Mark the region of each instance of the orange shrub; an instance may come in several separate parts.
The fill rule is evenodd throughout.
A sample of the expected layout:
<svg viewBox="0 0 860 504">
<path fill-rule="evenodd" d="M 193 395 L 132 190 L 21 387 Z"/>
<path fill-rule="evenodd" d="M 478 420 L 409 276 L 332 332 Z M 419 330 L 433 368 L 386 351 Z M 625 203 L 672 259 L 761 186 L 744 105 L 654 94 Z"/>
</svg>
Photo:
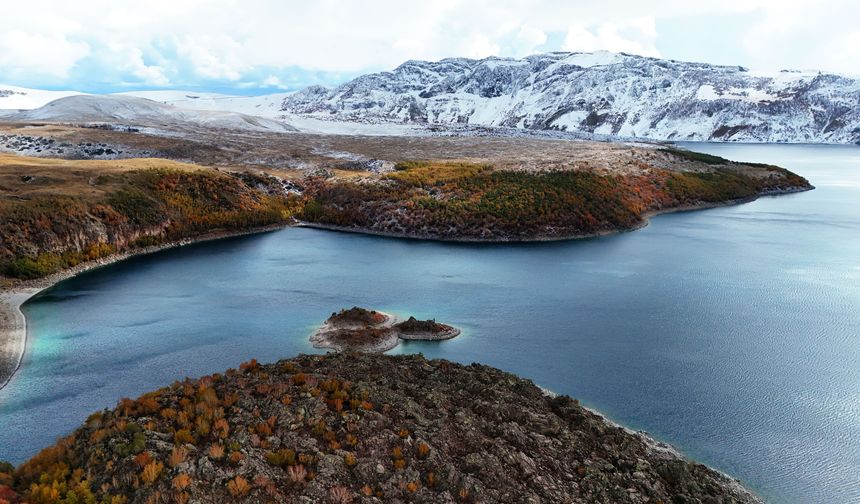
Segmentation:
<svg viewBox="0 0 860 504">
<path fill-rule="evenodd" d="M 161 474 L 164 467 L 160 462 L 151 462 L 144 468 L 141 474 L 141 479 L 147 484 L 151 484 L 155 482 Z"/>
<path fill-rule="evenodd" d="M 181 447 L 174 447 L 168 459 L 168 463 L 171 467 L 175 467 L 178 465 L 184 463 L 187 457 L 188 452 L 185 448 Z"/>
<path fill-rule="evenodd" d="M 251 488 L 247 480 L 241 476 L 237 476 L 229 482 L 227 486 L 228 490 L 232 496 L 236 498 L 243 497 L 248 494 Z"/>
<path fill-rule="evenodd" d="M 174 440 L 175 444 L 179 445 L 186 444 L 194 444 L 194 437 L 188 429 L 180 429 L 174 433 Z"/>
<path fill-rule="evenodd" d="M 191 482 L 191 479 L 189 475 L 184 473 L 180 473 L 172 479 L 172 487 L 177 490 L 183 490 L 189 486 Z"/>
</svg>

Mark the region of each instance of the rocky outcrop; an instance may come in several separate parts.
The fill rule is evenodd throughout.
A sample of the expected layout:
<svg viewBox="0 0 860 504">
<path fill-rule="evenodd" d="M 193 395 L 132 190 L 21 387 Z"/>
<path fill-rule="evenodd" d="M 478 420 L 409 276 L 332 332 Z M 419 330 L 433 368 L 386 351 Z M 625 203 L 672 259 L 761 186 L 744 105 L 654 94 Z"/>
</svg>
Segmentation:
<svg viewBox="0 0 860 504">
<path fill-rule="evenodd" d="M 120 145 L 97 142 L 82 142 L 74 143 L 57 140 L 53 138 L 27 135 L 0 135 L 0 151 L 35 157 L 60 157 L 68 159 L 122 159 L 152 157 L 166 157 L 161 151 L 135 149 Z"/>
<path fill-rule="evenodd" d="M 420 321 L 411 316 L 405 321 L 398 322 L 396 317 L 382 312 L 355 307 L 332 314 L 318 330 L 309 338 L 315 348 L 357 352 L 380 353 L 388 351 L 398 346 L 401 340 L 439 341 L 453 338 L 460 334 L 460 330 L 448 325 L 436 323 L 435 320 Z"/>
<path fill-rule="evenodd" d="M 0 479 L 29 499 L 53 490 L 59 498 L 137 503 L 154 502 L 414 502 L 729 503 L 761 502 L 730 477 L 685 459 L 648 438 L 612 424 L 567 396 L 551 397 L 529 381 L 477 363 L 467 366 L 415 356 L 331 354 L 324 356 L 302 356 L 268 365 L 247 362 L 238 370 L 177 383 L 134 400 L 123 399 L 114 410 L 93 414 L 79 430 Z"/>
</svg>

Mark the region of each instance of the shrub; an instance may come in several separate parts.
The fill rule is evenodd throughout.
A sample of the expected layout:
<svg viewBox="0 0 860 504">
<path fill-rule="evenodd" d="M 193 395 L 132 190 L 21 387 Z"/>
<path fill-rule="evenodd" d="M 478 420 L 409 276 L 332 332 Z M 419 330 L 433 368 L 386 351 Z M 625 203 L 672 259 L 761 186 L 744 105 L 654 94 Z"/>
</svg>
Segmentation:
<svg viewBox="0 0 860 504">
<path fill-rule="evenodd" d="M 430 451 L 430 448 L 428 444 L 423 442 L 419 442 L 417 446 L 417 453 L 418 457 L 422 459 L 427 457 Z"/>
<path fill-rule="evenodd" d="M 56 254 L 46 253 L 41 253 L 36 258 L 26 257 L 20 258 L 13 261 L 5 267 L 5 274 L 10 277 L 24 279 L 26 280 L 40 278 L 49 275 L 58 271 L 62 268 L 63 264 L 60 256 Z"/>
<path fill-rule="evenodd" d="M 135 457 L 135 461 L 140 468 L 143 468 L 152 462 L 152 456 L 147 452 L 142 452 Z"/>
<path fill-rule="evenodd" d="M 183 463 L 187 458 L 188 452 L 185 448 L 181 447 L 174 447 L 168 459 L 168 463 L 171 467 L 175 467 Z"/>
<path fill-rule="evenodd" d="M 673 148 L 663 148 L 659 151 L 668 153 L 678 157 L 692 161 L 696 161 L 712 165 L 730 164 L 731 161 L 721 157 L 703 153 L 681 149 Z"/>
<path fill-rule="evenodd" d="M 349 467 L 350 467 L 354 466 L 357 462 L 355 455 L 352 453 L 348 453 L 344 455 L 344 463 Z"/>
<path fill-rule="evenodd" d="M 353 495 L 350 490 L 343 486 L 336 486 L 329 489 L 329 495 L 332 503 L 337 504 L 347 504 L 351 503 L 353 499 Z"/>
<path fill-rule="evenodd" d="M 194 444 L 195 438 L 188 429 L 179 429 L 174 434 L 174 443 L 178 445 L 189 444 Z"/>
<path fill-rule="evenodd" d="M 241 452 L 237 451 L 233 451 L 228 458 L 229 462 L 234 465 L 236 465 L 240 463 L 245 458 L 243 454 Z"/>
<path fill-rule="evenodd" d="M 225 451 L 224 446 L 220 444 L 214 444 L 210 446 L 208 453 L 210 457 L 215 460 L 219 460 L 224 457 Z"/>
<path fill-rule="evenodd" d="M 189 475 L 184 473 L 180 473 L 172 479 L 172 487 L 177 490 L 183 490 L 189 486 L 191 482 L 191 479 Z"/>
<path fill-rule="evenodd" d="M 294 483 L 303 483 L 307 476 L 307 471 L 302 464 L 289 466 L 287 469 L 288 478 Z"/>
<path fill-rule="evenodd" d="M 144 235 L 136 239 L 132 244 L 135 247 L 142 248 L 159 245 L 164 242 L 161 237 L 153 235 Z"/>
<path fill-rule="evenodd" d="M 151 484 L 155 482 L 161 474 L 164 467 L 162 463 L 155 461 L 157 462 L 152 462 L 145 466 L 141 474 L 141 479 L 147 484 Z"/>
<path fill-rule="evenodd" d="M 249 493 L 251 487 L 246 479 L 241 476 L 237 476 L 228 483 L 227 487 L 229 492 L 234 498 L 238 498 L 243 497 Z"/>
<path fill-rule="evenodd" d="M 281 467 L 292 466 L 296 464 L 296 453 L 292 450 L 284 448 L 279 450 L 276 452 L 266 452 L 264 455 L 268 463 L 274 466 Z"/>
</svg>

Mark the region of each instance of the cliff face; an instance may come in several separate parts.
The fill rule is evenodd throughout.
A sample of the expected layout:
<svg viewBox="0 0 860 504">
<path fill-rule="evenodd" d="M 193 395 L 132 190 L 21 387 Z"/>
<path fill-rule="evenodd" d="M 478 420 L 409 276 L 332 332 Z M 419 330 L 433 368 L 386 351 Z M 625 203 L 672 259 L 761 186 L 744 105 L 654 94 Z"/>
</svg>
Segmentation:
<svg viewBox="0 0 860 504">
<path fill-rule="evenodd" d="M 420 356 L 400 356 L 331 354 L 324 356 L 303 356 L 269 365 L 247 362 L 238 370 L 178 383 L 133 400 L 123 399 L 115 410 L 95 414 L 76 432 L 1 478 L 30 502 L 91 502 L 233 502 L 453 502 L 752 503 L 760 501 L 733 480 L 702 465 L 686 461 L 666 447 L 610 423 L 567 397 L 550 397 L 530 382 L 482 365 L 463 366 L 445 361 L 428 361 Z M 13 490 L 0 488 L 0 498 L 17 502 Z"/>
<path fill-rule="evenodd" d="M 452 58 L 436 62 L 408 61 L 390 72 L 365 75 L 334 88 L 312 87 L 284 98 L 282 109 L 291 113 L 338 120 L 451 125 L 462 124 L 543 130 L 559 130 L 620 137 L 673 140 L 766 142 L 860 143 L 860 80 L 833 74 L 786 71 L 763 75 L 740 67 L 683 62 L 604 52 L 588 53 L 560 53 L 537 54 L 521 59 L 491 57 L 479 60 Z"/>
</svg>

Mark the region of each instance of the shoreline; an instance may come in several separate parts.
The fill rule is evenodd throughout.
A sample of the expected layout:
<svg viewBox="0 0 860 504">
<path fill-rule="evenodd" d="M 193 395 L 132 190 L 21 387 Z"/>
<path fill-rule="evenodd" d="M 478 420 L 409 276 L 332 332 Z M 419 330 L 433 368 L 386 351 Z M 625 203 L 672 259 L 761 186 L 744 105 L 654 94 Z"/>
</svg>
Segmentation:
<svg viewBox="0 0 860 504">
<path fill-rule="evenodd" d="M 133 257 L 143 256 L 170 249 L 222 239 L 275 231 L 289 227 L 293 224 L 285 223 L 260 227 L 247 230 L 231 232 L 227 231 L 216 231 L 198 236 L 146 247 L 87 262 L 42 278 L 31 280 L 12 280 L 10 284 L 0 287 L 0 391 L 9 384 L 23 364 L 27 346 L 27 335 L 26 318 L 21 308 L 31 298 L 61 282 L 88 271 L 120 262 Z"/>
<path fill-rule="evenodd" d="M 766 191 L 751 197 L 712 203 L 686 205 L 646 212 L 641 223 L 628 228 L 573 235 L 536 237 L 522 239 L 498 238 L 451 238 L 394 233 L 298 221 L 233 232 L 217 231 L 198 236 L 126 252 L 93 261 L 34 280 L 12 280 L 10 284 L 0 287 L 0 390 L 6 387 L 21 367 L 26 352 L 27 340 L 26 319 L 21 308 L 30 298 L 60 282 L 90 270 L 109 265 L 133 257 L 146 255 L 173 248 L 226 238 L 262 233 L 292 227 L 301 227 L 392 238 L 455 243 L 489 244 L 498 243 L 505 244 L 555 242 L 595 238 L 639 230 L 647 226 L 651 218 L 664 214 L 711 209 L 748 203 L 765 196 L 775 196 L 805 192 L 815 189 L 812 186 Z"/>
<path fill-rule="evenodd" d="M 648 226 L 651 218 L 665 214 L 686 212 L 741 205 L 753 202 L 763 197 L 770 197 L 801 193 L 815 190 L 814 186 L 808 187 L 793 187 L 788 189 L 772 190 L 765 191 L 750 197 L 711 203 L 706 202 L 648 211 L 642 214 L 643 220 L 631 227 L 568 235 L 548 236 L 540 236 L 521 238 L 497 237 L 487 238 L 465 237 L 449 237 L 380 231 L 371 229 L 316 223 L 298 220 L 293 226 L 306 228 L 390 238 L 447 243 L 480 244 L 513 244 L 546 243 L 588 239 L 604 237 L 639 230 Z"/>
<path fill-rule="evenodd" d="M 764 500 L 744 482 L 728 473 L 718 469 L 709 464 L 704 464 L 685 455 L 683 451 L 669 443 L 658 439 L 646 431 L 632 429 L 611 419 L 605 414 L 600 411 L 579 402 L 582 408 L 599 419 L 603 423 L 612 428 L 620 429 L 643 442 L 653 455 L 672 460 L 681 460 L 703 465 L 723 478 L 723 483 L 759 502 L 764 504 Z M 553 399 L 563 395 L 540 385 L 535 384 L 547 398 Z"/>
</svg>

